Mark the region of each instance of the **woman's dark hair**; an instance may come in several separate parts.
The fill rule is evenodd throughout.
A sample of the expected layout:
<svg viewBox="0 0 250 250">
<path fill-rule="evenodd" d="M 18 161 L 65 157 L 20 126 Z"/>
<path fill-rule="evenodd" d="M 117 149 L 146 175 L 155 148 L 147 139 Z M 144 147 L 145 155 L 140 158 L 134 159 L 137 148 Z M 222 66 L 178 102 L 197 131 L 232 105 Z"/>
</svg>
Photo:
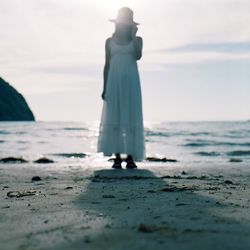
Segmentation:
<svg viewBox="0 0 250 250">
<path fill-rule="evenodd" d="M 116 23 L 115 26 L 115 31 L 112 36 L 114 36 L 114 35 L 118 37 L 119 37 L 120 33 L 121 32 L 125 32 L 129 40 L 133 39 L 132 38 L 132 25 L 121 25 L 118 23 Z"/>
</svg>

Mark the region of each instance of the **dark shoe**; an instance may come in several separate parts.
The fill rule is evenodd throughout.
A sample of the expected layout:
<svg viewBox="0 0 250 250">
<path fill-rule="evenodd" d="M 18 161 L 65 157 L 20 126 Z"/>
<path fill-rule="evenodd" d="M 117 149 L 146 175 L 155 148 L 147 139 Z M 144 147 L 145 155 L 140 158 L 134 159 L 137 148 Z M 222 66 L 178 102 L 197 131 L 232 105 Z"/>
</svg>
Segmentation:
<svg viewBox="0 0 250 250">
<path fill-rule="evenodd" d="M 131 159 L 126 159 L 127 164 L 126 167 L 128 169 L 133 169 L 137 168 L 137 166 L 133 160 Z"/>
<path fill-rule="evenodd" d="M 114 165 L 113 163 L 112 168 L 117 169 L 121 169 L 122 168 L 121 163 L 122 163 L 122 159 L 116 159 L 118 158 L 114 159 Z"/>
</svg>

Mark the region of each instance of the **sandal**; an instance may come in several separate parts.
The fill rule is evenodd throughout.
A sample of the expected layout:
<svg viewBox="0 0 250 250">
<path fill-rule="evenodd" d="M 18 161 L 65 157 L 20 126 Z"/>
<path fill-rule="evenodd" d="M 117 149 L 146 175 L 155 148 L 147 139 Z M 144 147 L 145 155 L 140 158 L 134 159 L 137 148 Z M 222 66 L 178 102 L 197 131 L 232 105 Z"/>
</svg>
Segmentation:
<svg viewBox="0 0 250 250">
<path fill-rule="evenodd" d="M 131 159 L 126 159 L 127 164 L 126 167 L 128 169 L 133 169 L 137 168 L 137 166 L 133 160 Z"/>
<path fill-rule="evenodd" d="M 116 159 L 118 158 L 114 159 L 114 165 L 113 163 L 112 168 L 117 169 L 121 169 L 122 168 L 121 163 L 122 163 L 122 159 Z"/>
</svg>

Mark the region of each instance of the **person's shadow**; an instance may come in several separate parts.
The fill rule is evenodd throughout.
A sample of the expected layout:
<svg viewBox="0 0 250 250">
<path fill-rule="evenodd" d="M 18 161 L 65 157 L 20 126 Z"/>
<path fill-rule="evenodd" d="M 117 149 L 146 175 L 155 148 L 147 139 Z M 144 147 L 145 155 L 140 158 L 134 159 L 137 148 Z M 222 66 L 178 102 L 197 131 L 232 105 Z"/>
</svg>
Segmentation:
<svg viewBox="0 0 250 250">
<path fill-rule="evenodd" d="M 83 240 L 71 243 L 71 249 L 77 249 L 82 246 L 86 249 L 197 249 L 246 249 L 250 246 L 249 229 L 249 224 L 238 221 L 230 216 L 230 211 L 237 209 L 231 204 L 210 198 L 214 192 L 220 192 L 220 184 L 223 180 L 210 176 L 190 176 L 186 175 L 158 176 L 148 169 L 124 170 L 111 170 L 96 170 L 82 194 L 74 201 L 75 205 L 85 213 L 85 221 L 82 230 Z"/>
</svg>

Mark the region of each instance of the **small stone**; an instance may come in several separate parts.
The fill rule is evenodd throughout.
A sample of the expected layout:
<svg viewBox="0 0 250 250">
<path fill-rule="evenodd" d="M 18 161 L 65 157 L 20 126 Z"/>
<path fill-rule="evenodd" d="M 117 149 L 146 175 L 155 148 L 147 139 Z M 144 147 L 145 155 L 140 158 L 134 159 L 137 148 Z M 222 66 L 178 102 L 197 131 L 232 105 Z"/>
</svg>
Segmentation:
<svg viewBox="0 0 250 250">
<path fill-rule="evenodd" d="M 6 208 L 10 208 L 10 206 L 8 205 L 6 205 L 2 207 L 3 209 Z"/>
<path fill-rule="evenodd" d="M 175 159 L 169 159 L 165 157 L 161 158 L 153 157 L 147 157 L 146 159 L 147 161 L 160 162 L 177 162 L 177 160 Z"/>
<path fill-rule="evenodd" d="M 33 176 L 32 179 L 32 181 L 41 181 L 41 178 L 38 176 Z"/>
<path fill-rule="evenodd" d="M 151 193 L 156 193 L 156 190 L 149 190 L 146 192 Z"/>
<path fill-rule="evenodd" d="M 8 157 L 0 159 L 0 162 L 7 163 L 25 163 L 29 161 L 27 161 L 21 157 L 20 158 L 16 157 Z"/>
<path fill-rule="evenodd" d="M 41 164 L 50 163 L 54 163 L 54 161 L 45 157 L 43 157 L 38 159 L 32 162 L 37 163 L 43 163 Z"/>
<path fill-rule="evenodd" d="M 147 233 L 151 233 L 155 231 L 153 227 L 148 225 L 146 225 L 142 223 L 140 223 L 138 227 L 138 231 Z"/>
<path fill-rule="evenodd" d="M 199 177 L 195 176 L 188 176 L 187 179 L 197 179 Z"/>
<path fill-rule="evenodd" d="M 230 157 L 229 162 L 237 162 L 235 163 L 239 162 L 242 162 L 244 160 L 237 158 L 231 158 Z"/>
<path fill-rule="evenodd" d="M 51 192 L 53 193 L 49 193 L 49 195 L 58 195 L 58 193 L 56 192 Z"/>
<path fill-rule="evenodd" d="M 10 197 L 20 197 L 21 195 L 19 191 L 11 191 L 7 193 L 7 196 Z"/>
<path fill-rule="evenodd" d="M 189 204 L 183 203 L 178 203 L 174 206 L 180 206 L 187 205 Z"/>
<path fill-rule="evenodd" d="M 8 197 L 17 197 L 17 198 L 25 196 L 32 196 L 36 194 L 36 190 L 30 190 L 26 191 L 9 191 L 7 194 Z"/>
<path fill-rule="evenodd" d="M 203 175 L 199 178 L 203 179 L 207 179 L 208 177 L 205 175 Z"/>
<path fill-rule="evenodd" d="M 115 198 L 115 196 L 113 195 L 104 195 L 101 197 L 106 198 Z"/>
<path fill-rule="evenodd" d="M 176 229 L 174 228 L 169 227 L 167 224 L 168 223 L 164 224 L 163 223 L 158 225 L 149 225 L 142 223 L 140 223 L 138 227 L 138 231 L 146 233 L 152 233 L 157 231 L 166 232 L 172 232 L 170 233 L 176 232 Z"/>
</svg>

